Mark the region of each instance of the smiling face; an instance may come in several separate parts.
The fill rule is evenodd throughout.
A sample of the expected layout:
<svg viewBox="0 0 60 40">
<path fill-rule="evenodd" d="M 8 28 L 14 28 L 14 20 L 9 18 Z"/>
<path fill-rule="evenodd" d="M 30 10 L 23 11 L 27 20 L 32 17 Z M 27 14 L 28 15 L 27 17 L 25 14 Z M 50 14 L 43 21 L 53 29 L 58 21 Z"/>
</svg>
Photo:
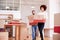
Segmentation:
<svg viewBox="0 0 60 40">
<path fill-rule="evenodd" d="M 43 12 L 45 11 L 43 7 L 42 6 L 40 10 Z"/>
<path fill-rule="evenodd" d="M 40 9 L 42 12 L 46 11 L 47 8 L 46 5 L 42 5 L 41 4 Z"/>
</svg>

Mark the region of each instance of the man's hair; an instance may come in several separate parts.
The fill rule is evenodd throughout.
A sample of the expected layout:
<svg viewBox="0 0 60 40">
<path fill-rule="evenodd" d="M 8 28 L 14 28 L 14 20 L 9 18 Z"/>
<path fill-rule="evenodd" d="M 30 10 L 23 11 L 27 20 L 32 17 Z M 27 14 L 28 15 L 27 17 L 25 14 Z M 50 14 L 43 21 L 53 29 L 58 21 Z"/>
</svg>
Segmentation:
<svg viewBox="0 0 60 40">
<path fill-rule="evenodd" d="M 47 8 L 46 5 L 42 5 L 41 4 L 40 9 L 43 8 L 44 8 L 44 10 L 45 12 Z"/>
<path fill-rule="evenodd" d="M 32 12 L 34 11 L 36 10 L 32 10 Z"/>
<path fill-rule="evenodd" d="M 35 13 L 33 13 L 35 10 L 32 10 L 32 12 L 33 15 L 35 15 Z"/>
</svg>

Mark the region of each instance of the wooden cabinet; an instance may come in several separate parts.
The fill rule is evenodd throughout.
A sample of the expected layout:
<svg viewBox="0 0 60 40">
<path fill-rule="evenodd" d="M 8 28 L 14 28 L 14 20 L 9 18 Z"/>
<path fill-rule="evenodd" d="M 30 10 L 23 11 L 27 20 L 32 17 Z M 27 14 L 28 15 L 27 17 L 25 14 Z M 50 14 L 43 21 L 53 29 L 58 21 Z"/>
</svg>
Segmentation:
<svg viewBox="0 0 60 40">
<path fill-rule="evenodd" d="M 26 23 L 19 23 L 21 24 L 5 24 L 5 30 L 6 30 L 8 29 L 6 28 L 11 29 L 10 31 L 13 31 L 11 30 L 13 29 L 9 27 L 13 27 L 13 25 L 15 26 L 15 40 L 31 40 L 31 36 L 28 34 L 27 25 Z M 12 33 L 12 32 L 11 32 L 11 33 Z"/>
<path fill-rule="evenodd" d="M 29 32 L 27 28 L 27 25 L 25 24 L 21 24 L 20 29 L 20 40 L 32 40 L 32 37 L 30 33 L 29 35 Z"/>
<path fill-rule="evenodd" d="M 8 37 L 11 38 L 13 37 L 13 29 L 12 25 L 8 25 L 5 27 L 5 31 L 8 32 Z"/>
<path fill-rule="evenodd" d="M 58 33 L 54 33 L 53 36 L 53 40 L 60 40 L 60 34 Z"/>
<path fill-rule="evenodd" d="M 0 40 L 8 40 L 8 32 L 0 32 Z"/>
</svg>

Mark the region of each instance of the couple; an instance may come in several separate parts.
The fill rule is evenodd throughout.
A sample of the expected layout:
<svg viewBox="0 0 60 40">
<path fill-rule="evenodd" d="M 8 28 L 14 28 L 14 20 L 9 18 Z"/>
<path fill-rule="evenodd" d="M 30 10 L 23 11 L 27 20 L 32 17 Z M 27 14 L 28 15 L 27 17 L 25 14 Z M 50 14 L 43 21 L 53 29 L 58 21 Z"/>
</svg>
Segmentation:
<svg viewBox="0 0 60 40">
<path fill-rule="evenodd" d="M 28 17 L 30 25 L 32 25 L 32 40 L 36 40 L 36 35 L 37 25 L 38 27 L 41 39 L 42 40 L 44 40 L 43 36 L 43 32 L 42 32 L 44 27 L 45 21 L 43 22 L 38 22 L 37 24 L 33 23 L 35 24 L 30 23 L 33 22 L 33 19 L 30 19 L 33 18 L 35 14 L 35 10 L 32 10 L 32 16 L 31 14 L 29 19 L 29 17 Z M 39 15 L 43 15 L 44 18 L 41 20 L 46 20 L 46 12 L 45 12 L 47 8 L 46 5 L 41 5 L 40 8 L 41 12 L 37 14 Z"/>
</svg>

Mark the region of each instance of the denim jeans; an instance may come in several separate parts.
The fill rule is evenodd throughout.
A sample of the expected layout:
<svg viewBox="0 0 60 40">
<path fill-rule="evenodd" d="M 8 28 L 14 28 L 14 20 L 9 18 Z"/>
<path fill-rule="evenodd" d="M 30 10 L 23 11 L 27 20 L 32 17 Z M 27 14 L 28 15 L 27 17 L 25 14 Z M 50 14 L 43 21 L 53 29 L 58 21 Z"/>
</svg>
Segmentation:
<svg viewBox="0 0 60 40">
<path fill-rule="evenodd" d="M 32 40 L 36 40 L 36 35 L 37 25 L 33 25 L 32 28 Z"/>
</svg>

